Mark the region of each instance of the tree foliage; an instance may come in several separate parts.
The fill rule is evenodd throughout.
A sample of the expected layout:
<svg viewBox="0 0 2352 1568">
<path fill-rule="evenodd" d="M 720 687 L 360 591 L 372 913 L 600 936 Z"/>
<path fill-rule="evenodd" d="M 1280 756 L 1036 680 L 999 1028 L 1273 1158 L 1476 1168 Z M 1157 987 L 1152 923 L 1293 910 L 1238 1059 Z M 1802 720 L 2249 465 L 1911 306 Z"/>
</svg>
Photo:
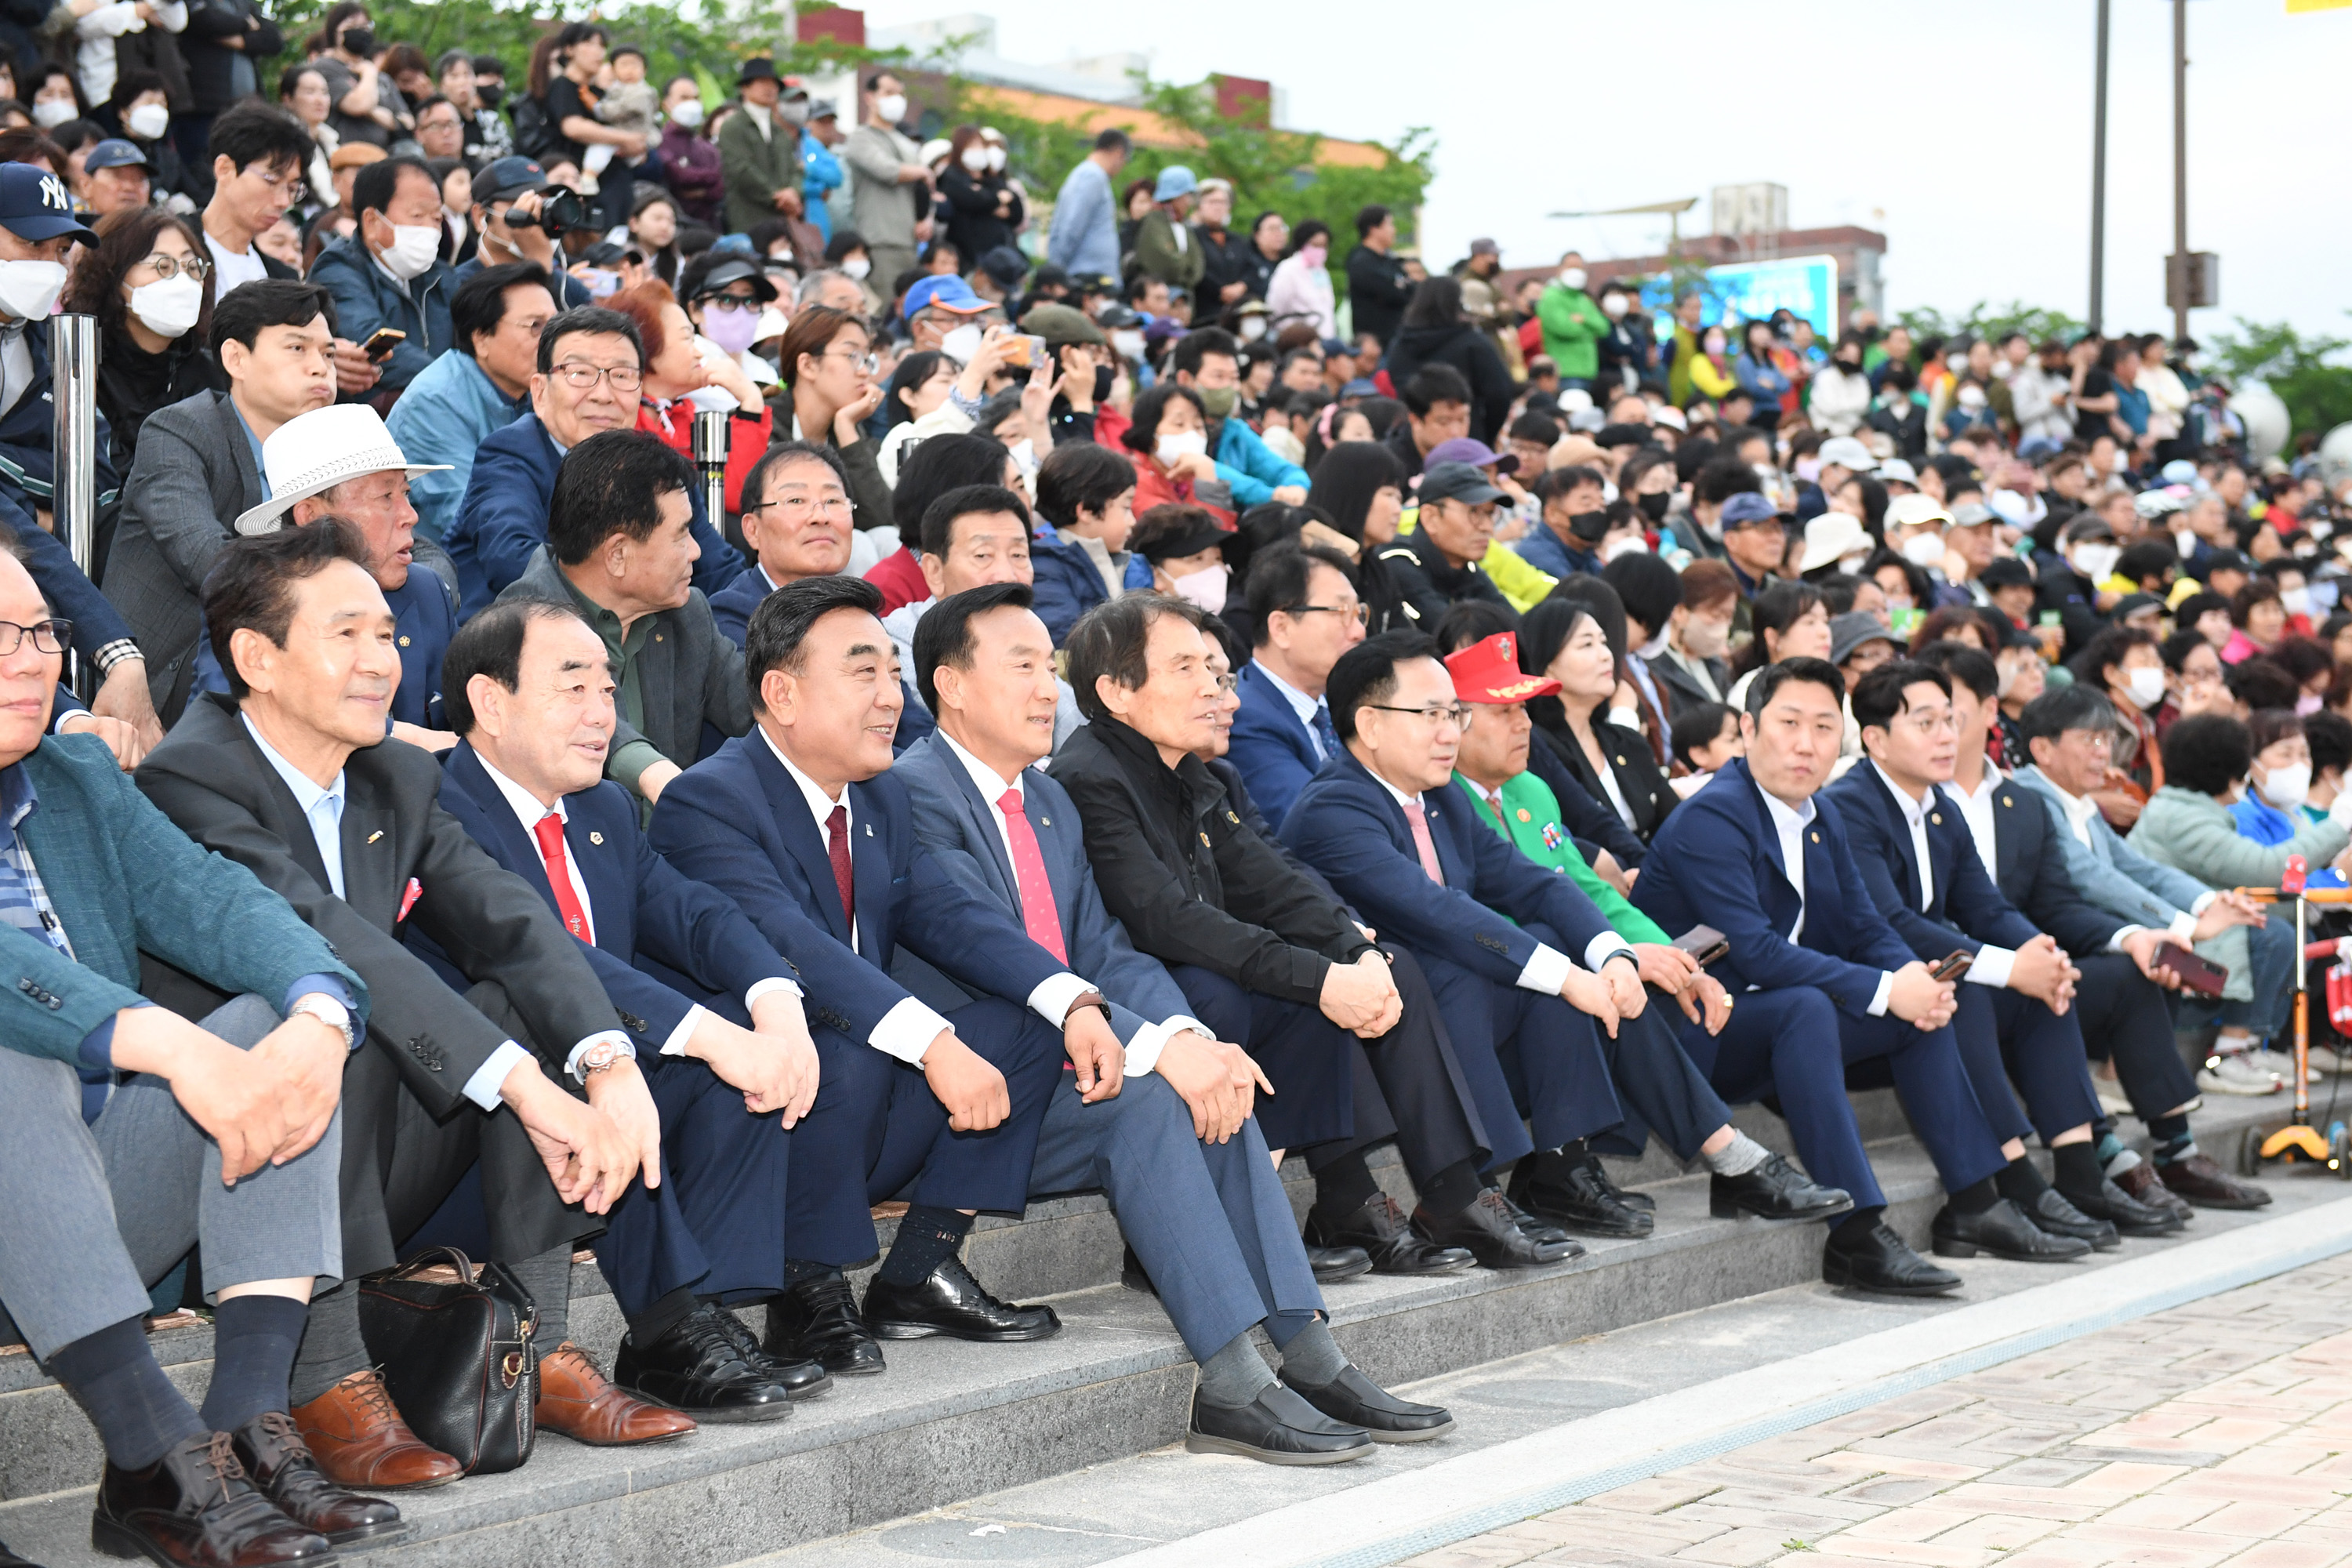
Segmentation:
<svg viewBox="0 0 2352 1568">
<path fill-rule="evenodd" d="M 375 13 L 380 38 L 415 45 L 430 59 L 451 47 L 496 56 L 507 65 L 510 94 L 519 95 L 531 47 L 544 33 L 573 20 L 595 20 L 605 26 L 614 43 L 632 43 L 646 50 L 649 76 L 657 82 L 678 73 L 697 76 L 709 102 L 731 91 L 738 61 L 751 54 L 772 51 L 784 30 L 788 10 L 779 0 L 625 0 L 598 4 L 574 0 L 502 5 L 496 0 L 408 0 L 395 6 L 378 5 Z M 299 58 L 303 44 L 333 0 L 282 0 L 271 9 L 288 35 L 289 51 L 279 63 Z"/>
<path fill-rule="evenodd" d="M 2306 336 L 2286 322 L 2261 323 L 2236 317 L 2236 331 L 2216 334 L 2208 348 L 2209 360 L 2234 383 L 2258 380 L 2267 384 L 2286 406 L 2294 432 L 2324 434 L 2339 425 L 2352 423 L 2352 367 L 2336 360 L 2352 341 L 2318 334 Z"/>
<path fill-rule="evenodd" d="M 2036 343 L 2051 341 L 2070 341 L 2086 331 L 2086 323 L 2063 312 L 2013 300 L 2002 305 L 1979 300 L 1963 315 L 1948 316 L 1931 307 L 1918 307 L 1900 312 L 1897 320 L 1917 338 L 1930 336 L 1948 338 L 1959 334 L 1997 341 L 2013 331 L 2022 331 Z"/>
</svg>

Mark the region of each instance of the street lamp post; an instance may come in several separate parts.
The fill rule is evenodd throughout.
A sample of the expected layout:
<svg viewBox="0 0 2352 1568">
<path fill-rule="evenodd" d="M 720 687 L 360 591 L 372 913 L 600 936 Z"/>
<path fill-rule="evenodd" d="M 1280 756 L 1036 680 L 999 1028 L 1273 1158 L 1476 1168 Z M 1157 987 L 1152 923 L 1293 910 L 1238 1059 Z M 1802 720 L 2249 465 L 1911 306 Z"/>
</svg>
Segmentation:
<svg viewBox="0 0 2352 1568">
<path fill-rule="evenodd" d="M 2095 85 L 2094 165 L 2092 177 L 2089 297 L 2086 324 L 2094 333 L 2102 328 L 2104 298 L 2104 259 L 2109 44 L 2111 0 L 2097 0 Z"/>
</svg>

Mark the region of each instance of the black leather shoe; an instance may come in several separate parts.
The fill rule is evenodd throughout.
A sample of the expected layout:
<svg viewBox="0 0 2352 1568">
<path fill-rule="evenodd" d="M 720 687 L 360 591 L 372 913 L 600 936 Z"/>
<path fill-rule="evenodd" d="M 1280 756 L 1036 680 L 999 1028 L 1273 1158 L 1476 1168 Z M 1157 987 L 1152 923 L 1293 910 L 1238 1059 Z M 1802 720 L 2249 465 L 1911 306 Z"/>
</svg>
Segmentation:
<svg viewBox="0 0 2352 1568">
<path fill-rule="evenodd" d="M 2105 1220 L 2088 1217 L 2055 1188 L 2044 1186 L 2030 1204 L 2015 1204 L 2021 1213 L 2038 1227 L 2053 1236 L 2070 1237 L 2088 1242 L 2095 1250 L 2112 1250 L 2121 1246 L 2117 1227 Z"/>
<path fill-rule="evenodd" d="M 803 1280 L 769 1303 L 762 1352 L 773 1363 L 815 1363 L 831 1376 L 878 1374 L 887 1369 L 883 1351 L 860 1314 L 849 1282 L 838 1276 Z"/>
<path fill-rule="evenodd" d="M 1402 1207 L 1383 1192 L 1336 1226 L 1326 1226 L 1312 1210 L 1306 1223 L 1305 1240 L 1307 1247 L 1346 1245 L 1360 1247 L 1369 1255 L 1374 1273 L 1397 1276 L 1423 1276 L 1455 1272 L 1473 1266 L 1474 1255 L 1460 1247 L 1439 1246 L 1423 1238 L 1411 1226 Z"/>
<path fill-rule="evenodd" d="M 625 1335 L 614 1361 L 612 1382 L 640 1399 L 689 1413 L 699 1422 L 758 1422 L 780 1419 L 790 1414 L 790 1392 L 770 1373 L 768 1360 L 745 1330 L 740 1340 L 727 1331 L 719 1320 L 733 1321 L 732 1314 L 705 1301 L 650 1344 L 638 1344 L 634 1335 Z"/>
<path fill-rule="evenodd" d="M 1321 1414 L 1339 1423 L 1365 1429 L 1375 1443 L 1414 1443 L 1433 1439 L 1454 1429 L 1455 1422 L 1447 1409 L 1405 1401 L 1387 1392 L 1351 1364 L 1330 1383 L 1318 1387 L 1295 1380 L 1286 1369 L 1280 1375 L 1282 1383 Z"/>
<path fill-rule="evenodd" d="M 1414 1231 L 1432 1244 L 1464 1248 L 1483 1267 L 1498 1269 L 1541 1267 L 1580 1256 L 1585 1249 L 1572 1238 L 1538 1242 L 1520 1227 L 1516 1211 L 1496 1189 L 1488 1188 L 1464 1209 L 1454 1215 L 1433 1219 L 1425 1210 L 1417 1211 L 1412 1221 Z"/>
<path fill-rule="evenodd" d="M 1539 1155 L 1519 1163 L 1513 1174 L 1508 1195 L 1519 1208 L 1571 1231 L 1613 1238 L 1637 1238 L 1650 1235 L 1654 1227 L 1654 1215 L 1632 1205 L 1607 1181 L 1593 1160 L 1572 1162 L 1561 1157 Z"/>
<path fill-rule="evenodd" d="M 1963 1283 L 1959 1277 L 1926 1261 L 1881 1220 L 1857 1234 L 1848 1229 L 1834 1230 L 1825 1243 L 1822 1269 L 1824 1283 L 1883 1294 L 1915 1297 L 1940 1295 L 1958 1289 Z"/>
<path fill-rule="evenodd" d="M 911 1287 L 892 1284 L 877 1277 L 869 1286 L 862 1311 L 870 1331 L 881 1339 L 911 1339 L 940 1335 L 983 1342 L 1007 1342 L 1042 1340 L 1058 1332 L 1061 1324 L 1052 1307 L 1021 1306 L 998 1300 L 987 1291 L 969 1271 L 959 1256 L 950 1253 L 924 1280 Z"/>
<path fill-rule="evenodd" d="M 2086 1217 L 2109 1223 L 2121 1236 L 2141 1237 L 2168 1235 L 2183 1229 L 2186 1219 L 2168 1207 L 2159 1208 L 2135 1199 L 2113 1180 L 2103 1176 L 2097 1194 L 2066 1193 L 2067 1200 Z"/>
<path fill-rule="evenodd" d="M 1328 1418 L 1287 1387 L 1276 1383 L 1265 1388 L 1251 1405 L 1234 1410 L 1207 1404 L 1196 1390 L 1185 1445 L 1187 1452 L 1238 1455 L 1275 1465 L 1303 1466 L 1334 1464 L 1362 1458 L 1373 1452 L 1373 1441 L 1367 1429 Z"/>
<path fill-rule="evenodd" d="M 403 1533 L 407 1527 L 393 1503 L 347 1491 L 327 1478 L 310 1451 L 290 1415 L 268 1411 L 230 1435 L 233 1451 L 251 1480 L 281 1513 L 337 1546 L 364 1540 L 374 1542 Z"/>
<path fill-rule="evenodd" d="M 2094 1248 L 2088 1240 L 2045 1231 L 2009 1200 L 2003 1197 L 1981 1213 L 1964 1215 L 1947 1205 L 1932 1224 L 1932 1248 L 1940 1257 L 1971 1258 L 1981 1252 L 2013 1260 L 2041 1262 L 2068 1261 L 2086 1256 Z"/>
<path fill-rule="evenodd" d="M 719 1310 L 717 1313 L 718 1325 L 748 1366 L 763 1369 L 770 1379 L 782 1387 L 790 1398 L 797 1402 L 819 1397 L 832 1391 L 831 1377 L 823 1365 L 814 1360 L 772 1356 L 763 1349 L 760 1341 L 733 1311 Z"/>
<path fill-rule="evenodd" d="M 322 1563 L 335 1552 L 324 1537 L 288 1518 L 253 1484 L 236 1458 L 231 1435 L 218 1432 L 184 1439 L 153 1465 L 134 1470 L 104 1464 L 90 1529 L 92 1548 L 108 1555 L 195 1568 L 254 1568 L 268 1564 Z"/>
<path fill-rule="evenodd" d="M 1596 1178 L 1609 1192 L 1624 1204 L 1647 1213 L 1655 1213 L 1655 1198 L 1645 1193 L 1620 1188 L 1608 1175 L 1606 1165 L 1600 1156 L 1587 1152 L 1586 1163 Z"/>
<path fill-rule="evenodd" d="M 1570 1241 L 1573 1239 L 1568 1231 L 1522 1208 L 1499 1189 L 1487 1189 L 1494 1192 L 1513 1221 L 1528 1238 L 1538 1243 Z"/>
<path fill-rule="evenodd" d="M 1370 1271 L 1374 1264 L 1368 1249 L 1350 1244 L 1318 1245 L 1309 1243 L 1305 1248 L 1315 1279 L 1321 1284 L 1336 1283 L 1359 1277 Z"/>
<path fill-rule="evenodd" d="M 0 1542 L 0 1568 L 39 1568 L 39 1566 L 15 1553 L 7 1548 L 5 1542 Z"/>
<path fill-rule="evenodd" d="M 1772 1221 L 1808 1222 L 1826 1220 L 1849 1213 L 1854 1207 L 1851 1195 L 1843 1190 L 1817 1184 L 1776 1152 L 1751 1170 L 1738 1176 L 1712 1175 L 1710 1190 L 1710 1215 L 1717 1218 L 1730 1218 L 1745 1214 Z"/>
</svg>

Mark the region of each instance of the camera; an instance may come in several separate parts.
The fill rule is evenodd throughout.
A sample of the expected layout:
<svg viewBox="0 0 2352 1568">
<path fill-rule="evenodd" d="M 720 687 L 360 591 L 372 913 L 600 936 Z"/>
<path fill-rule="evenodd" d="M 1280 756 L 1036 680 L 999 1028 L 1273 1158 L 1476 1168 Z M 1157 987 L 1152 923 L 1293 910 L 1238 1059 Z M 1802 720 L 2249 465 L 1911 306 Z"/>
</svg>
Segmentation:
<svg viewBox="0 0 2352 1568">
<path fill-rule="evenodd" d="M 552 235 L 587 226 L 587 211 L 583 198 L 575 192 L 561 186 L 549 186 L 542 192 L 540 211 L 534 215 L 510 206 L 504 216 L 509 228 L 541 228 Z"/>
</svg>

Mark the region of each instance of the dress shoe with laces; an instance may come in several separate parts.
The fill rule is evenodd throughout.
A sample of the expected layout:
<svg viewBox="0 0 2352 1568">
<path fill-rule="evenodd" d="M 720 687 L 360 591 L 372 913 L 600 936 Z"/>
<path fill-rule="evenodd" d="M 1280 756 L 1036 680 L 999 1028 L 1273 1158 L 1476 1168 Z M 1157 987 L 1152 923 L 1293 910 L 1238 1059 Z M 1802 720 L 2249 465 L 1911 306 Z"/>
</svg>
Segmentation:
<svg viewBox="0 0 2352 1568">
<path fill-rule="evenodd" d="M 2114 1250 L 2121 1245 L 2117 1227 L 2105 1219 L 2086 1215 L 2055 1188 L 2044 1185 L 2030 1201 L 2011 1200 L 2036 1226 L 2053 1236 L 2070 1237 L 2085 1241 L 2095 1250 Z"/>
<path fill-rule="evenodd" d="M 1474 1256 L 1462 1247 L 1437 1245 L 1423 1238 L 1409 1223 L 1402 1208 L 1383 1192 L 1375 1195 L 1351 1215 L 1333 1225 L 1324 1222 L 1318 1212 L 1310 1210 L 1306 1224 L 1305 1240 L 1308 1246 L 1349 1245 L 1362 1248 L 1370 1258 L 1373 1272 L 1385 1275 L 1412 1277 L 1458 1272 L 1474 1265 Z"/>
<path fill-rule="evenodd" d="M 2166 1187 L 2194 1206 L 2234 1210 L 2255 1209 L 2271 1204 L 2272 1196 L 2263 1187 L 2231 1175 L 2200 1151 L 2181 1159 L 2158 1163 L 2156 1174 Z"/>
<path fill-rule="evenodd" d="M 320 1470 L 334 1483 L 368 1491 L 421 1489 L 457 1480 L 463 1470 L 457 1458 L 432 1448 L 418 1438 L 401 1417 L 378 1372 L 371 1368 L 347 1376 L 319 1397 L 290 1411 L 293 1420 Z"/>
<path fill-rule="evenodd" d="M 878 1277 L 869 1285 L 863 1307 L 864 1319 L 873 1333 L 883 1339 L 913 1339 L 940 1335 L 983 1342 L 1011 1342 L 1041 1340 L 1059 1332 L 1060 1321 L 1051 1306 L 1020 1306 L 993 1297 L 972 1276 L 959 1256 L 950 1253 L 922 1281 L 911 1286 L 896 1285 Z"/>
<path fill-rule="evenodd" d="M 1432 1244 L 1465 1249 L 1483 1267 L 1496 1269 L 1544 1267 L 1582 1255 L 1584 1248 L 1571 1237 L 1539 1242 L 1520 1227 L 1517 1213 L 1499 1191 L 1489 1187 L 1462 1211 L 1441 1217 L 1432 1217 L 1425 1209 L 1416 1212 L 1412 1222 L 1415 1232 Z"/>
<path fill-rule="evenodd" d="M 335 1550 L 325 1538 L 281 1513 L 244 1472 L 228 1433 L 211 1433 L 185 1439 L 148 1468 L 130 1470 L 108 1462 L 102 1469 L 92 1519 L 91 1545 L 110 1557 L 150 1560 L 169 1568 L 259 1568 L 268 1564 L 325 1563 Z"/>
<path fill-rule="evenodd" d="M 704 1301 L 651 1343 L 639 1345 L 634 1334 L 625 1336 L 614 1359 L 614 1385 L 637 1398 L 688 1412 L 698 1421 L 725 1423 L 778 1420 L 790 1414 L 791 1394 L 771 1373 L 769 1362 L 751 1340 L 749 1350 L 718 1321 L 733 1317 L 717 1306 Z"/>
<path fill-rule="evenodd" d="M 1554 1243 L 1573 1240 L 1567 1230 L 1523 1209 L 1500 1189 L 1489 1189 L 1495 1192 L 1509 1216 L 1521 1231 L 1532 1240 L 1541 1243 Z"/>
<path fill-rule="evenodd" d="M 1249 1405 L 1234 1408 L 1209 1405 L 1196 1390 L 1185 1445 L 1187 1452 L 1235 1455 L 1281 1466 L 1309 1466 L 1339 1463 L 1364 1458 L 1373 1452 L 1374 1443 L 1367 1429 L 1326 1416 L 1290 1388 L 1277 1383 L 1267 1385 Z"/>
<path fill-rule="evenodd" d="M 230 1434 L 234 1452 L 250 1479 L 269 1501 L 289 1519 L 339 1546 L 364 1540 L 373 1543 L 404 1532 L 406 1527 L 396 1506 L 381 1500 L 358 1495 L 336 1486 L 321 1472 L 289 1414 L 268 1411 Z"/>
<path fill-rule="evenodd" d="M 2194 1210 L 2189 1203 L 2168 1188 L 2158 1175 L 2153 1162 L 2143 1160 L 2125 1170 L 2114 1173 L 2110 1178 L 2118 1189 L 2134 1201 L 2148 1207 L 2169 1213 L 2185 1224 L 2193 1217 Z"/>
<path fill-rule="evenodd" d="M 1365 1429 L 1375 1443 L 1414 1443 L 1431 1440 L 1454 1429 L 1455 1421 L 1447 1409 L 1403 1400 L 1387 1392 L 1350 1363 L 1329 1384 L 1313 1386 L 1295 1379 L 1286 1369 L 1279 1374 L 1282 1384 L 1330 1420 Z"/>
<path fill-rule="evenodd" d="M 609 1383 L 591 1356 L 567 1340 L 539 1361 L 540 1391 L 533 1413 L 537 1426 L 586 1445 L 601 1447 L 635 1446 L 679 1438 L 696 1430 L 695 1419 L 680 1411 L 648 1403 Z"/>
<path fill-rule="evenodd" d="M 1372 1270 L 1372 1261 L 1368 1249 L 1350 1244 L 1320 1245 L 1306 1244 L 1305 1250 L 1315 1279 L 1320 1284 L 1331 1284 L 1357 1278 Z"/>
<path fill-rule="evenodd" d="M 1748 1215 L 1771 1221 L 1805 1223 L 1829 1220 L 1851 1212 L 1854 1204 L 1846 1191 L 1816 1184 L 1776 1152 L 1749 1171 L 1736 1176 L 1715 1174 L 1711 1177 L 1709 1205 L 1712 1217 L 1727 1218 Z"/>
<path fill-rule="evenodd" d="M 2069 1193 L 2064 1195 L 2076 1209 L 2090 1219 L 2109 1223 L 2123 1237 L 2146 1237 L 2171 1234 L 2183 1228 L 2186 1219 L 2168 1206 L 2157 1206 L 2135 1198 L 2112 1179 L 2103 1176 L 2097 1193 Z"/>
<path fill-rule="evenodd" d="M 2066 1262 L 2087 1256 L 2094 1248 L 2088 1240 L 2045 1231 L 2008 1198 L 2000 1198 L 1981 1213 L 1962 1214 L 1948 1204 L 1937 1215 L 1932 1226 L 1932 1249 L 1938 1257 L 1972 1258 L 1981 1252 L 2020 1262 Z"/>
<path fill-rule="evenodd" d="M 1648 1236 L 1654 1230 L 1654 1214 L 1633 1206 L 1609 1182 L 1594 1159 L 1577 1160 L 1539 1154 L 1518 1163 L 1513 1173 L 1508 1194 L 1513 1204 L 1539 1218 L 1574 1232 L 1611 1238 L 1636 1238 Z"/>
<path fill-rule="evenodd" d="M 1825 1243 L 1822 1269 L 1824 1283 L 1881 1294 L 1911 1297 L 1942 1295 L 1960 1289 L 1961 1278 L 1924 1259 L 1881 1219 L 1867 1226 L 1849 1226 L 1833 1230 Z"/>
<path fill-rule="evenodd" d="M 797 1402 L 819 1397 L 832 1391 L 831 1376 L 824 1366 L 812 1359 L 778 1358 L 765 1352 L 759 1339 L 733 1311 L 720 1310 L 718 1318 L 718 1328 L 734 1343 L 740 1355 L 750 1365 L 763 1367 L 771 1379 L 784 1388 L 789 1397 Z"/>
<path fill-rule="evenodd" d="M 852 1288 L 844 1278 L 828 1276 L 799 1281 L 769 1303 L 762 1351 L 773 1362 L 814 1362 L 833 1377 L 878 1374 L 886 1370 L 884 1352 L 859 1311 Z"/>
</svg>

